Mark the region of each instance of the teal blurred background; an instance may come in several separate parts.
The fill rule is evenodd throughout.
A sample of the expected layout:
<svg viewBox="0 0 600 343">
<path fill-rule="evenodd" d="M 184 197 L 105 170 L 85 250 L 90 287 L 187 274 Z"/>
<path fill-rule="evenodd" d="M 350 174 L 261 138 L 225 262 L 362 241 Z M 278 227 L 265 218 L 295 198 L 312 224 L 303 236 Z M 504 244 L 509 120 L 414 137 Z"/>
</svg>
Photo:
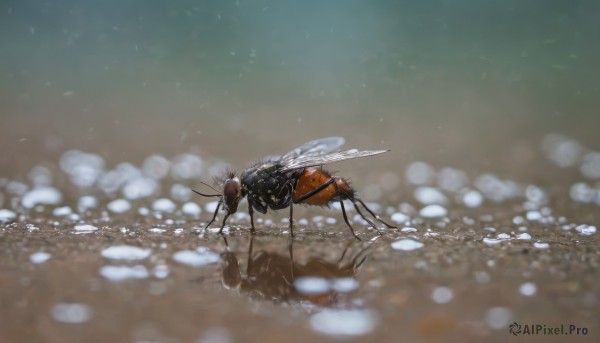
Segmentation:
<svg viewBox="0 0 600 343">
<path fill-rule="evenodd" d="M 454 161 L 471 148 L 486 156 L 514 141 L 536 146 L 547 132 L 558 132 L 582 140 L 587 147 L 598 148 L 600 56 L 600 2 L 593 0 L 553 1 L 548 0 L 362 1 L 165 1 L 119 0 L 91 1 L 18 1 L 0 3 L 0 117 L 3 144 L 23 158 L 40 149 L 53 152 L 50 142 L 61 141 L 61 147 L 76 146 L 131 158 L 140 152 L 177 152 L 195 144 L 212 154 L 230 158 L 255 151 L 248 159 L 272 152 L 275 143 L 281 152 L 322 135 L 344 135 L 355 145 L 399 148 L 410 157 L 439 157 L 440 148 L 446 150 L 445 160 Z M 20 161 L 1 158 L 3 167 Z"/>
</svg>

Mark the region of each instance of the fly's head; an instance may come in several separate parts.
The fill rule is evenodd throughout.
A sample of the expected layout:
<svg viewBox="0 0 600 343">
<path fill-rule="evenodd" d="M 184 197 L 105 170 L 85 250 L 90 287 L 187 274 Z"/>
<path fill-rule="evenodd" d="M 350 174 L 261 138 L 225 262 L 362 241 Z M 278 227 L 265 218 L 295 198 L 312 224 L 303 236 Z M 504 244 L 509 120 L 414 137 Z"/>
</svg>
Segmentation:
<svg viewBox="0 0 600 343">
<path fill-rule="evenodd" d="M 239 202 L 243 196 L 241 188 L 241 184 L 239 179 L 234 172 L 228 172 L 224 178 L 219 178 L 215 177 L 215 182 L 222 185 L 222 191 L 204 182 L 199 182 L 216 192 L 216 194 L 207 194 L 192 189 L 193 192 L 204 197 L 220 197 L 219 203 L 215 215 L 221 205 L 228 215 L 236 212 Z"/>
<path fill-rule="evenodd" d="M 236 213 L 238 205 L 242 197 L 241 186 L 239 178 L 233 172 L 227 173 L 227 178 L 223 182 L 223 196 L 222 198 L 224 209 L 228 214 Z"/>
</svg>

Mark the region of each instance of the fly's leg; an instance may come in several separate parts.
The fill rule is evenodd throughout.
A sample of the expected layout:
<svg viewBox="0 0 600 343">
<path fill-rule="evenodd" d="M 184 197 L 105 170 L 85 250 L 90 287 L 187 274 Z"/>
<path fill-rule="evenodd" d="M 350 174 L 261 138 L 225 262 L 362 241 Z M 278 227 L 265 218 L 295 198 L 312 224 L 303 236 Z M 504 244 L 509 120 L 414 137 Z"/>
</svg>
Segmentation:
<svg viewBox="0 0 600 343">
<path fill-rule="evenodd" d="M 343 203 L 343 200 L 340 198 L 339 202 L 341 207 L 344 220 L 350 229 L 354 237 L 356 238 L 360 241 L 362 241 L 362 239 L 356 235 L 356 234 L 353 228 L 349 222 L 345 209 L 345 207 Z"/>
<path fill-rule="evenodd" d="M 290 209 L 289 224 L 290 232 L 292 239 L 294 236 L 293 228 L 294 226 L 293 213 L 293 209 L 294 199 L 293 201 L 294 196 L 296 183 L 292 184 L 288 184 L 288 187 L 291 194 L 291 198 L 292 200 L 290 203 Z"/>
<path fill-rule="evenodd" d="M 370 247 L 366 247 L 366 248 L 362 250 L 354 257 L 352 261 L 353 265 L 353 270 L 355 271 L 366 261 L 369 256 L 369 254 L 367 254 L 358 261 L 363 252 L 367 251 L 369 248 Z"/>
<path fill-rule="evenodd" d="M 251 202 L 249 200 L 248 205 L 248 212 L 250 217 L 251 225 L 251 233 L 255 233 L 256 230 L 255 230 L 253 218 L 253 214 L 254 212 L 253 207 Z"/>
<path fill-rule="evenodd" d="M 291 237 L 294 237 L 293 226 L 294 226 L 293 215 L 293 200 L 290 204 L 290 209 L 289 226 L 291 234 Z"/>
<path fill-rule="evenodd" d="M 250 243 L 248 252 L 248 256 L 247 269 L 246 271 L 247 275 L 250 275 L 250 271 L 254 269 L 252 268 L 253 262 L 253 258 L 252 260 L 253 252 L 253 247 L 254 235 L 252 235 L 250 239 Z"/>
<path fill-rule="evenodd" d="M 327 188 L 330 185 L 336 181 L 332 178 L 330 178 L 330 179 L 315 189 L 305 194 L 299 198 L 295 200 L 293 200 L 290 204 L 290 228 L 292 236 L 293 236 L 293 204 L 296 203 L 300 203 L 320 192 Z M 293 186 L 292 191 L 292 199 L 294 199 L 295 188 L 297 187 Z"/>
<path fill-rule="evenodd" d="M 225 236 L 222 236 L 222 237 L 224 240 L 225 246 L 226 246 L 228 251 L 229 251 L 229 247 L 227 239 Z"/>
<path fill-rule="evenodd" d="M 224 217 L 221 228 L 220 227 L 219 234 L 222 234 L 222 232 L 224 228 L 226 221 L 230 214 L 228 212 Z"/>
<path fill-rule="evenodd" d="M 307 193 L 294 201 L 292 203 L 299 203 L 309 198 L 322 191 L 328 187 L 333 184 L 336 189 L 336 193 L 339 193 L 339 188 L 338 188 L 334 177 L 331 178 L 315 189 Z M 345 209 L 345 207 L 343 203 L 342 196 L 340 196 L 340 203 L 342 211 L 343 216 L 346 223 L 350 229 L 354 237 L 361 240 L 356 234 L 353 228 L 349 222 Z"/>
<path fill-rule="evenodd" d="M 223 201 L 224 200 L 220 200 L 218 203 L 213 216 L 210 222 L 206 225 L 205 230 L 208 229 L 208 228 L 215 220 L 220 207 Z"/>
<path fill-rule="evenodd" d="M 360 241 L 362 241 L 362 239 L 356 235 L 356 234 L 348 219 L 343 201 L 344 196 L 340 192 L 337 183 L 333 182 L 333 184 L 336 189 L 336 193 L 339 197 L 339 201 L 341 208 L 344 220 L 350 229 L 354 237 L 358 239 Z M 333 177 L 329 180 L 331 180 L 335 181 Z"/>
<path fill-rule="evenodd" d="M 358 201 L 376 220 L 382 223 L 388 227 L 389 228 L 396 228 L 397 230 L 397 227 L 387 223 L 387 222 L 384 221 L 376 214 L 370 209 L 366 206 L 366 205 L 361 199 L 355 198 L 352 200 L 355 206 L 356 207 L 357 207 L 355 201 Z"/>
<path fill-rule="evenodd" d="M 350 247 L 352 243 L 353 242 L 348 242 L 350 243 L 346 245 L 345 249 L 344 249 L 342 254 L 338 261 L 338 265 L 341 264 L 341 263 Z"/>
<path fill-rule="evenodd" d="M 294 270 L 293 265 L 294 267 L 293 256 L 293 237 L 290 237 L 288 245 L 290 260 L 290 275 L 292 275 L 292 280 L 295 279 Z"/>
<path fill-rule="evenodd" d="M 364 220 L 379 233 L 380 236 L 384 235 L 383 234 L 377 227 L 374 223 L 365 217 L 360 209 L 354 201 L 353 203 L 354 207 L 363 220 Z"/>
</svg>

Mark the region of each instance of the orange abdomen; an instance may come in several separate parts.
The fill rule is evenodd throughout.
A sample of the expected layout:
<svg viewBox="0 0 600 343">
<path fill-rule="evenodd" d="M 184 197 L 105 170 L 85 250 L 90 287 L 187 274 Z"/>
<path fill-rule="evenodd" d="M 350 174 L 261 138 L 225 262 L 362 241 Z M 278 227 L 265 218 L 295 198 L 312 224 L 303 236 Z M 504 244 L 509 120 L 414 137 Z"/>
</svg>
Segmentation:
<svg viewBox="0 0 600 343">
<path fill-rule="evenodd" d="M 324 170 L 315 168 L 306 168 L 302 174 L 298 179 L 294 195 L 294 199 L 295 201 L 304 195 L 317 188 L 332 178 L 332 176 Z M 353 193 L 349 185 L 342 179 L 334 176 L 335 182 L 316 194 L 301 202 L 302 204 L 321 205 L 326 205 L 336 197 L 339 196 L 346 198 L 345 194 L 349 195 Z"/>
</svg>

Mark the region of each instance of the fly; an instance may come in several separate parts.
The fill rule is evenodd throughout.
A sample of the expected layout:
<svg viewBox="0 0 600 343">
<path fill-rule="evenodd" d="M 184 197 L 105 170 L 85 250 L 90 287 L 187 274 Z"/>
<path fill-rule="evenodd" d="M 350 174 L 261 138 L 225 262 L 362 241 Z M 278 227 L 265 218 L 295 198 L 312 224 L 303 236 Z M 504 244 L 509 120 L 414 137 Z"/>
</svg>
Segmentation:
<svg viewBox="0 0 600 343">
<path fill-rule="evenodd" d="M 357 196 L 355 191 L 346 180 L 339 176 L 335 176 L 322 168 L 326 165 L 335 162 L 356 158 L 382 154 L 390 150 L 352 150 L 338 151 L 345 141 L 343 137 L 327 137 L 308 142 L 282 156 L 269 156 L 245 169 L 238 177 L 234 172 L 228 172 L 225 179 L 221 180 L 222 191 L 213 188 L 218 194 L 206 194 L 193 190 L 197 194 L 207 197 L 220 197 L 211 221 L 206 225 L 207 229 L 215 220 L 219 209 L 222 205 L 225 213 L 219 233 L 221 233 L 229 216 L 236 212 L 240 200 L 246 196 L 248 200 L 248 208 L 251 224 L 251 232 L 255 232 L 253 217 L 255 211 L 265 214 L 267 209 L 276 210 L 290 208 L 289 222 L 291 234 L 293 237 L 293 204 L 300 204 L 326 206 L 335 202 L 339 202 L 345 222 L 355 237 L 360 240 L 349 221 L 343 200 L 350 200 L 359 215 L 372 227 L 377 229 L 376 225 L 364 215 L 360 205 L 377 221 L 390 228 L 397 228 L 384 221 L 376 214 Z"/>
</svg>

